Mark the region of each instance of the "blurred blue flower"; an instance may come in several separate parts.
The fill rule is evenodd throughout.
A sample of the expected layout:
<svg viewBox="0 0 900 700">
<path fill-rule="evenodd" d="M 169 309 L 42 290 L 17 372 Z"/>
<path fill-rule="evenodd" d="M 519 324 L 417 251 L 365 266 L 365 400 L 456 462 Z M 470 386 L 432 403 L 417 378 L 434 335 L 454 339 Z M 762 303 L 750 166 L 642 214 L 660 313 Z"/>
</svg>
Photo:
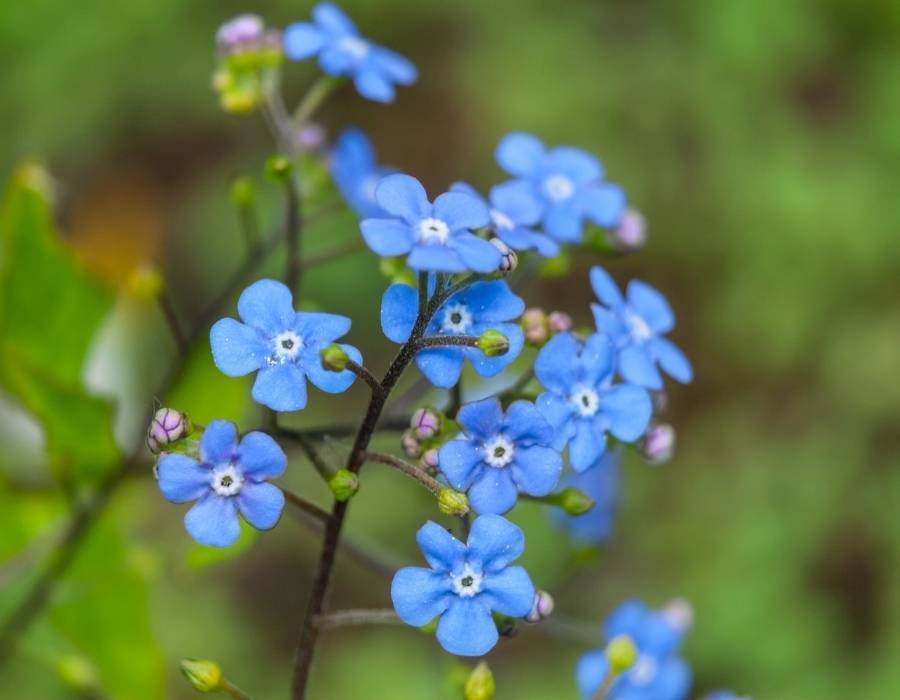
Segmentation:
<svg viewBox="0 0 900 700">
<path fill-rule="evenodd" d="M 430 568 L 406 567 L 396 573 L 392 583 L 391 596 L 397 614 L 406 624 L 422 627 L 440 615 L 436 631 L 437 640 L 446 651 L 461 656 L 480 656 L 485 654 L 498 642 L 498 632 L 490 611 L 517 618 L 526 616 L 530 612 L 535 599 L 535 589 L 525 568 L 508 565 L 524 552 L 524 535 L 520 528 L 498 515 L 482 515 L 474 520 L 468 540 L 465 545 L 436 523 L 428 522 L 417 532 L 417 542 Z"/>
<path fill-rule="evenodd" d="M 411 62 L 399 54 L 377 45 L 362 37 L 349 17 L 333 4 L 325 2 L 315 6 L 312 11 L 313 23 L 300 22 L 289 25 L 283 33 L 283 43 L 285 55 L 295 61 L 303 60 L 317 55 L 321 69 L 331 76 L 346 76 L 352 78 L 358 92 L 368 99 L 380 102 L 392 102 L 395 95 L 395 84 L 410 85 L 417 80 L 417 70 Z"/>
<path fill-rule="evenodd" d="M 385 212 L 379 207 L 375 200 L 375 190 L 380 180 L 392 171 L 378 165 L 371 142 L 361 130 L 354 128 L 347 128 L 339 135 L 330 154 L 330 167 L 333 178 L 344 200 L 362 217 L 371 217 L 384 216 Z"/>
<path fill-rule="evenodd" d="M 330 393 L 342 393 L 353 383 L 356 376 L 352 371 L 332 372 L 323 368 L 319 352 L 350 330 L 350 319 L 335 314 L 294 312 L 291 291 L 279 281 L 265 279 L 256 282 L 244 290 L 239 299 L 237 307 L 242 323 L 230 318 L 221 319 L 213 325 L 209 336 L 215 365 L 227 376 L 236 377 L 258 371 L 252 391 L 253 400 L 276 411 L 294 411 L 304 408 L 307 401 L 306 378 L 323 391 Z M 340 345 L 350 358 L 358 363 L 362 362 L 361 353 L 350 345 Z"/>
<path fill-rule="evenodd" d="M 603 268 L 596 266 L 591 271 L 590 278 L 593 289 L 601 303 L 591 305 L 598 331 L 609 336 L 616 348 L 618 372 L 625 380 L 653 390 L 663 389 L 663 381 L 657 366 L 681 383 L 691 382 L 693 375 L 691 364 L 679 348 L 662 336 L 675 327 L 675 317 L 665 297 L 651 286 L 638 280 L 630 281 L 624 298 L 614 281 Z"/>
<path fill-rule="evenodd" d="M 690 669 L 677 654 L 685 630 L 673 624 L 664 611 L 650 609 L 640 601 L 633 600 L 622 604 L 606 619 L 603 632 L 607 642 L 620 635 L 629 636 L 639 652 L 637 663 L 614 680 L 607 698 L 611 700 L 682 700 L 687 697 L 692 682 Z M 586 653 L 579 659 L 576 670 L 576 678 L 582 697 L 586 700 L 593 698 L 606 677 L 608 665 L 604 649 L 598 649 Z"/>
<path fill-rule="evenodd" d="M 380 256 L 393 256 L 408 255 L 407 263 L 412 269 L 446 272 L 462 272 L 468 270 L 485 273 L 497 270 L 501 260 L 500 252 L 487 241 L 473 234 L 470 230 L 486 227 L 490 222 L 489 210 L 478 198 L 459 192 L 447 192 L 437 197 L 433 205 L 428 200 L 424 187 L 413 177 L 403 174 L 393 174 L 383 179 L 376 188 L 375 197 L 377 204 L 393 218 L 372 218 L 363 220 L 359 227 L 368 246 Z"/>
<path fill-rule="evenodd" d="M 541 141 L 531 135 L 523 133 L 511 133 L 504 137 L 497 147 L 495 156 L 500 166 L 517 179 L 504 185 L 506 198 L 529 198 L 540 210 L 544 231 L 558 241 L 566 243 L 576 243 L 582 240 L 585 219 L 604 227 L 611 228 L 617 224 L 625 209 L 626 199 L 623 191 L 619 186 L 602 181 L 604 172 L 601 163 L 595 157 L 580 149 L 565 146 L 547 150 Z"/>
<path fill-rule="evenodd" d="M 701 700 L 750 700 L 745 696 L 741 696 L 730 690 L 715 690 L 703 696 Z"/>
<path fill-rule="evenodd" d="M 472 187 L 466 183 L 458 182 L 451 186 L 451 191 L 463 192 L 479 199 L 489 208 L 491 226 L 497 236 L 510 247 L 517 250 L 535 249 L 543 257 L 553 257 L 559 253 L 559 245 L 552 238 L 532 228 L 540 222 L 543 209 L 534 198 L 522 193 L 518 187 L 509 183 L 493 187 L 489 193 L 489 201 L 485 199 Z"/>
<path fill-rule="evenodd" d="M 425 337 L 446 336 L 479 336 L 488 329 L 495 329 L 509 340 L 509 349 L 505 354 L 488 358 L 481 350 L 471 347 L 444 347 L 421 350 L 416 356 L 416 364 L 425 377 L 434 385 L 441 388 L 451 388 L 459 379 L 464 361 L 468 359 L 478 374 L 483 377 L 496 376 L 517 357 L 524 345 L 524 336 L 518 324 L 508 322 L 519 317 L 524 309 L 524 302 L 512 292 L 504 280 L 477 282 L 449 297 L 434 314 L 425 331 Z M 386 290 L 382 300 L 381 323 L 385 337 L 396 343 L 404 343 L 410 336 L 418 311 L 418 289 L 405 284 L 394 284 Z"/>
<path fill-rule="evenodd" d="M 602 455 L 598 462 L 583 472 L 570 472 L 561 480 L 560 487 L 576 487 L 595 501 L 594 507 L 585 514 L 578 516 L 569 516 L 556 507 L 551 509 L 554 518 L 564 526 L 574 540 L 587 544 L 599 544 L 609 539 L 612 534 L 619 497 L 622 450 L 611 450 Z"/>
<path fill-rule="evenodd" d="M 238 512 L 254 528 L 265 530 L 275 527 L 284 506 L 284 493 L 264 480 L 283 475 L 287 462 L 285 454 L 271 437 L 261 432 L 249 432 L 239 443 L 234 423 L 218 420 L 210 423 L 202 435 L 199 446 L 200 462 L 181 454 L 166 454 L 158 462 L 158 484 L 165 498 L 174 503 L 198 501 L 185 515 L 184 524 L 189 534 L 200 544 L 226 548 L 239 538 Z"/>
<path fill-rule="evenodd" d="M 568 444 L 570 463 L 576 471 L 583 472 L 597 462 L 605 449 L 607 431 L 622 442 L 635 442 L 648 427 L 652 412 L 652 402 L 646 390 L 632 384 L 612 384 L 615 369 L 614 352 L 609 338 L 601 334 L 594 334 L 581 344 L 571 333 L 562 333 L 553 337 L 540 351 L 535 363 L 535 375 L 547 391 L 538 398 L 537 406 L 557 433 L 557 446 L 560 450 Z"/>
<path fill-rule="evenodd" d="M 503 514 L 514 506 L 520 491 L 533 496 L 546 496 L 553 490 L 558 482 L 562 466 L 562 456 L 550 446 L 553 440 L 553 430 L 531 402 L 525 401 L 514 401 L 504 413 L 498 398 L 494 397 L 464 405 L 456 417 L 463 431 L 462 436 L 444 444 L 439 451 L 438 467 L 453 488 L 468 492 L 470 506 L 478 513 Z"/>
</svg>

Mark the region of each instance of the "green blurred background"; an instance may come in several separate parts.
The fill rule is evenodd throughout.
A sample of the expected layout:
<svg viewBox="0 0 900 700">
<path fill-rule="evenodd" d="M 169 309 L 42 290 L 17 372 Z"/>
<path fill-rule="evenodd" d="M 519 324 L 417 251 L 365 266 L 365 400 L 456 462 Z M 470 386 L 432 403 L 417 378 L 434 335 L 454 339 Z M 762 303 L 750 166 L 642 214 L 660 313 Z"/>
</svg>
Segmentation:
<svg viewBox="0 0 900 700">
<path fill-rule="evenodd" d="M 699 692 L 725 685 L 762 700 L 887 699 L 900 689 L 900 246 L 900 4 L 893 0 L 614 2 L 348 0 L 342 3 L 367 35 L 411 57 L 420 68 L 420 82 L 389 107 L 367 103 L 345 87 L 320 113 L 331 133 L 351 122 L 371 133 L 381 160 L 421 177 L 433 193 L 462 177 L 484 188 L 501 178 L 492 149 L 504 132 L 520 129 L 596 152 L 649 220 L 650 243 L 643 253 L 608 265 L 619 282 L 638 275 L 668 293 L 680 318 L 675 338 L 694 360 L 697 380 L 672 392 L 670 417 L 680 434 L 676 459 L 660 468 L 629 459 L 614 540 L 586 564 L 537 510 L 515 511 L 530 540 L 525 562 L 566 614 L 597 622 L 619 601 L 637 594 L 655 605 L 680 595 L 695 605 L 695 624 L 685 648 Z M 107 425 L 115 399 L 115 437 L 125 446 L 140 438 L 142 416 L 175 350 L 157 311 L 123 291 L 129 273 L 146 261 L 161 265 L 180 313 L 189 318 L 221 287 L 242 253 L 242 239 L 226 195 L 231 177 L 245 172 L 257 179 L 269 224 L 278 221 L 277 191 L 262 178 L 262 161 L 273 150 L 261 119 L 224 115 L 210 87 L 217 24 L 241 11 L 257 11 L 276 27 L 307 16 L 311 3 L 141 0 L 127 2 L 35 0 L 0 6 L 0 55 L 6 67 L 0 99 L 0 167 L 7 178 L 23 158 L 37 158 L 53 176 L 54 212 L 82 272 L 40 267 L 55 256 L 2 260 L 7 269 L 45 281 L 44 293 L 15 310 L 37 339 L 48 314 L 45 343 L 3 354 L 7 379 L 0 394 L 0 612 L 4 617 L 28 586 L 61 531 L 73 492 L 108 468 L 115 455 Z M 162 501 L 146 474 L 122 487 L 52 601 L 0 675 L 0 695 L 21 700 L 87 697 L 136 699 L 194 697 L 176 670 L 181 657 L 210 657 L 257 699 L 286 697 L 292 652 L 318 542 L 288 516 L 275 531 L 219 558 L 192 545 L 181 526 L 182 508 Z M 414 629 L 371 629 L 330 632 L 323 640 L 313 687 L 314 698 L 455 698 L 459 664 Z M 360 255 L 308 274 L 303 304 L 353 316 L 351 336 L 375 369 L 384 367 L 392 348 L 378 333 L 378 298 L 385 284 L 374 256 Z M 572 669 L 583 646 L 527 630 L 489 655 L 501 698 L 576 698 Z M 374 467 L 351 509 L 349 532 L 409 562 L 417 559 L 412 533 L 435 510 L 413 485 Z M 204 345 L 196 350 L 168 401 L 204 424 L 214 416 L 238 420 L 245 431 L 260 424 L 245 382 L 219 376 Z M 529 287 L 525 302 L 568 311 L 589 323 L 587 269 L 600 259 L 585 252 L 565 276 Z M 349 562 L 340 566 L 332 607 L 387 605 L 389 585 Z M 61 380 L 28 405 L 46 421 L 63 421 L 49 440 L 21 411 L 22 374 L 34 359 Z M 360 386 L 341 398 L 315 393 L 297 425 L 325 425 L 361 409 L 365 392 Z M 353 216 L 321 217 L 308 231 L 308 251 L 357 236 Z M 286 483 L 324 504 L 326 494 L 303 457 L 294 454 Z M 315 72 L 311 65 L 286 68 L 287 94 L 295 101 Z M 78 357 L 54 358 L 56 345 L 82 348 Z M 348 446 L 335 440 L 324 451 L 337 460 Z"/>
</svg>

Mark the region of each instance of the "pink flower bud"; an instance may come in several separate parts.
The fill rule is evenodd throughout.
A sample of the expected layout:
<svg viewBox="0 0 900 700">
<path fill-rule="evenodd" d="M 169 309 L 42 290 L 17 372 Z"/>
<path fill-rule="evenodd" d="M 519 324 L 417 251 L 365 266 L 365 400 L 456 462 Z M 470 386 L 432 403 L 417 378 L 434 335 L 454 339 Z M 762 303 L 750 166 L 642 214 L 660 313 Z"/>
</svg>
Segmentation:
<svg viewBox="0 0 900 700">
<path fill-rule="evenodd" d="M 422 446 L 413 429 L 409 429 L 404 432 L 401 437 L 401 447 L 404 453 L 409 457 L 414 458 L 419 457 L 422 453 Z"/>
<path fill-rule="evenodd" d="M 518 264 L 518 255 L 503 241 L 499 238 L 495 237 L 490 239 L 490 243 L 494 245 L 501 254 L 501 262 L 498 269 L 501 274 L 506 275 L 515 270 Z"/>
<path fill-rule="evenodd" d="M 551 595 L 545 591 L 537 590 L 533 606 L 531 612 L 525 617 L 525 621 L 531 623 L 537 623 L 549 616 L 552 612 L 554 608 L 554 601 Z"/>
<path fill-rule="evenodd" d="M 421 440 L 427 440 L 433 438 L 440 432 L 442 425 L 441 416 L 432 409 L 423 407 L 418 409 L 413 415 L 411 419 L 410 426 L 414 432 L 416 437 Z"/>
<path fill-rule="evenodd" d="M 611 242 L 617 250 L 624 253 L 637 251 L 643 247 L 646 242 L 646 219 L 640 212 L 632 209 L 627 209 L 622 216 L 618 225 L 611 235 Z"/>
<path fill-rule="evenodd" d="M 521 318 L 521 325 L 527 342 L 533 345 L 541 345 L 546 342 L 549 336 L 549 324 L 547 316 L 543 310 L 536 307 L 526 309 Z"/>
<path fill-rule="evenodd" d="M 190 431 L 190 423 L 186 415 L 174 409 L 168 408 L 160 408 L 155 414 L 148 429 L 146 441 L 149 450 L 154 454 L 158 454 L 164 450 L 166 446 L 186 436 Z"/>
<path fill-rule="evenodd" d="M 573 325 L 572 319 L 567 313 L 559 311 L 552 311 L 548 317 L 548 322 L 551 332 L 555 334 L 570 331 Z"/>
<path fill-rule="evenodd" d="M 652 464 L 661 464 L 666 462 L 672 457 L 675 448 L 676 436 L 675 430 L 671 425 L 663 423 L 656 423 L 651 425 L 640 444 L 640 450 L 643 456 Z"/>
</svg>

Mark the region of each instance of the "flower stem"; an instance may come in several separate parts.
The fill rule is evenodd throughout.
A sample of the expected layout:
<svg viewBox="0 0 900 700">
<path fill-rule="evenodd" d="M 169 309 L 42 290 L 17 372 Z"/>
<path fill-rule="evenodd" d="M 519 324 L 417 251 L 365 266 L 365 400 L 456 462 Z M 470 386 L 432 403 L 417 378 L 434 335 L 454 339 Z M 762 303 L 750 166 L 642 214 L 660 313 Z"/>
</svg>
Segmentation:
<svg viewBox="0 0 900 700">
<path fill-rule="evenodd" d="M 291 118 L 291 122 L 294 127 L 298 129 L 304 126 L 312 117 L 324 101 L 343 81 L 342 79 L 326 76 L 322 76 L 315 82 L 303 98 Z"/>
<path fill-rule="evenodd" d="M 346 368 L 355 374 L 361 379 L 367 383 L 372 391 L 373 395 L 382 393 L 383 391 L 381 384 L 375 376 L 366 367 L 348 359 L 346 363 Z"/>
<path fill-rule="evenodd" d="M 220 690 L 236 700 L 253 700 L 250 696 L 235 686 L 234 684 L 227 680 L 223 679 L 219 686 L 219 690 Z"/>
<path fill-rule="evenodd" d="M 386 625 L 403 624 L 394 610 L 390 609 L 347 609 L 321 615 L 316 619 L 316 625 L 320 631 L 347 626 L 370 625 Z"/>
<path fill-rule="evenodd" d="M 415 349 L 417 351 L 429 348 L 448 347 L 454 346 L 457 347 L 478 347 L 479 337 L 467 336 L 440 335 L 420 338 L 417 342 Z"/>
<path fill-rule="evenodd" d="M 372 452 L 364 452 L 364 461 L 381 463 L 390 466 L 415 480 L 431 492 L 437 497 L 440 493 L 442 487 L 440 483 L 421 469 L 400 459 L 387 454 Z"/>
</svg>

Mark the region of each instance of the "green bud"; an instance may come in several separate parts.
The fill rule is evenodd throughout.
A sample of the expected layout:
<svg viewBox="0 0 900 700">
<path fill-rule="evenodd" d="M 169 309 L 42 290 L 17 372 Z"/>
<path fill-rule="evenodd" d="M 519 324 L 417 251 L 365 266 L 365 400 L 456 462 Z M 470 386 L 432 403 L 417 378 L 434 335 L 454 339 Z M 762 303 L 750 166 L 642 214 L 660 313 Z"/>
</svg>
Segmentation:
<svg viewBox="0 0 900 700">
<path fill-rule="evenodd" d="M 229 196 L 232 204 L 239 209 L 246 209 L 251 208 L 255 205 L 256 197 L 255 187 L 252 180 L 246 176 L 239 176 L 232 181 Z"/>
<path fill-rule="evenodd" d="M 472 671 L 467 680 L 464 687 L 464 700 L 492 700 L 495 690 L 495 683 L 493 675 L 486 661 L 481 661 Z"/>
<path fill-rule="evenodd" d="M 345 350 L 338 343 L 332 343 L 321 351 L 320 354 L 322 365 L 325 369 L 334 372 L 340 372 L 345 370 L 350 359 Z"/>
<path fill-rule="evenodd" d="M 265 169 L 266 175 L 273 181 L 279 183 L 286 183 L 292 172 L 292 165 L 290 159 L 282 155 L 275 155 L 270 157 L 266 160 Z"/>
<path fill-rule="evenodd" d="M 83 693 L 98 689 L 100 684 L 95 669 L 85 657 L 75 654 L 60 656 L 56 663 L 56 670 L 61 680 L 68 686 Z"/>
<path fill-rule="evenodd" d="M 636 663 L 638 654 L 637 649 L 632 639 L 626 635 L 618 635 L 611 640 L 607 646 L 605 654 L 610 668 L 611 673 L 615 676 L 629 669 Z"/>
<path fill-rule="evenodd" d="M 181 670 L 188 682 L 197 690 L 204 693 L 213 692 L 220 689 L 223 680 L 223 676 L 220 667 L 215 662 L 207 660 L 185 659 L 180 662 Z"/>
<path fill-rule="evenodd" d="M 340 502 L 346 502 L 359 490 L 359 480 L 357 475 L 346 469 L 340 469 L 328 480 L 328 485 L 336 500 Z"/>
<path fill-rule="evenodd" d="M 469 503 L 466 494 L 448 487 L 441 489 L 438 498 L 438 506 L 440 511 L 449 515 L 461 516 L 469 513 Z"/>
<path fill-rule="evenodd" d="M 479 338 L 477 342 L 477 347 L 488 357 L 495 357 L 505 355 L 509 349 L 509 340 L 501 333 L 493 329 L 488 329 Z"/>
<path fill-rule="evenodd" d="M 554 495 L 554 499 L 563 510 L 570 516 L 577 516 L 585 514 L 594 507 L 595 501 L 582 491 L 573 487 L 567 487 L 557 494 Z"/>
</svg>

